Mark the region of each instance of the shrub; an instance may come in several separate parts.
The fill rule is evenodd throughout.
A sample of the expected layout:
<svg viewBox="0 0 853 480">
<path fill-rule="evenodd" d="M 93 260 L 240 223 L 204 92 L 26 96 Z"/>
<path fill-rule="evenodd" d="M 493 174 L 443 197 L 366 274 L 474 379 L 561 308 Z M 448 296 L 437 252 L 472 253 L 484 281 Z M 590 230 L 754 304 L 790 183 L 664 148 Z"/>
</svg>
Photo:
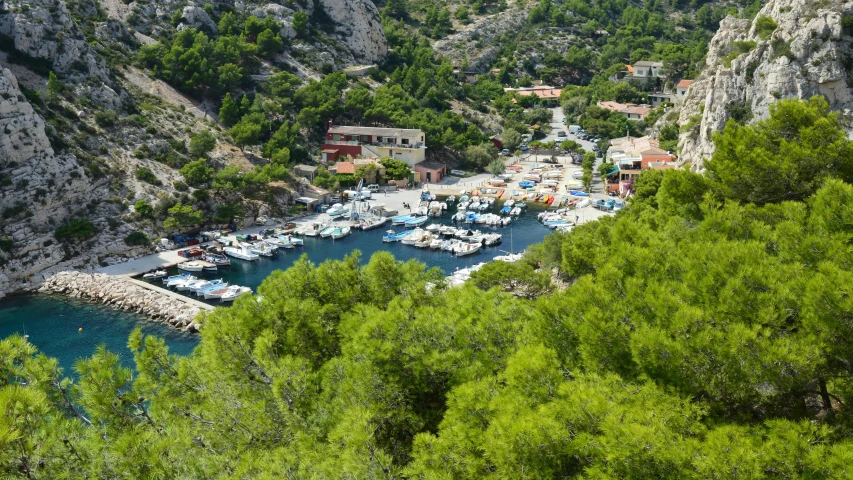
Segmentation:
<svg viewBox="0 0 853 480">
<path fill-rule="evenodd" d="M 771 18 L 767 16 L 761 16 L 756 19 L 755 24 L 755 31 L 758 36 L 763 40 L 768 40 L 777 27 L 777 23 Z"/>
<path fill-rule="evenodd" d="M 9 238 L 5 237 L 1 237 L 3 238 L 0 238 L 0 250 L 6 251 L 10 251 L 13 247 L 13 241 Z"/>
<path fill-rule="evenodd" d="M 143 232 L 137 231 L 132 232 L 124 238 L 124 242 L 129 246 L 143 246 L 151 244 L 150 238 Z"/>
<path fill-rule="evenodd" d="M 117 116 L 115 112 L 110 110 L 105 111 L 100 111 L 95 114 L 95 122 L 100 126 L 105 128 L 114 126 L 116 122 Z"/>
<path fill-rule="evenodd" d="M 156 176 L 150 168 L 144 167 L 139 167 L 136 171 L 135 175 L 137 179 L 141 180 L 147 183 L 154 185 L 159 185 L 160 183 Z"/>
<path fill-rule="evenodd" d="M 57 240 L 76 239 L 85 239 L 91 237 L 95 232 L 94 227 L 91 222 L 85 219 L 72 219 L 69 223 L 62 225 L 55 230 L 55 237 Z"/>
</svg>

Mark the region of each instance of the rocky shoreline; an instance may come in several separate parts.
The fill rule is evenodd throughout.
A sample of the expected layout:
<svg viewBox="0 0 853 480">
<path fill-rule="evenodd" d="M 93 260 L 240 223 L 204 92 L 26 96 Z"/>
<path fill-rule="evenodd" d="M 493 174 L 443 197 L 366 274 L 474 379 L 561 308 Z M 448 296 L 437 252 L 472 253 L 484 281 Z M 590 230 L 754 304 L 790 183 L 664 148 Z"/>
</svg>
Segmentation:
<svg viewBox="0 0 853 480">
<path fill-rule="evenodd" d="M 45 279 L 44 284 L 38 291 L 44 293 L 64 294 L 76 298 L 87 299 L 122 310 L 142 314 L 181 330 L 194 333 L 198 332 L 200 327 L 197 317 L 201 310 L 196 306 L 181 301 L 154 290 L 147 289 L 124 278 L 100 274 L 93 274 L 74 271 L 65 271 L 56 273 Z"/>
</svg>

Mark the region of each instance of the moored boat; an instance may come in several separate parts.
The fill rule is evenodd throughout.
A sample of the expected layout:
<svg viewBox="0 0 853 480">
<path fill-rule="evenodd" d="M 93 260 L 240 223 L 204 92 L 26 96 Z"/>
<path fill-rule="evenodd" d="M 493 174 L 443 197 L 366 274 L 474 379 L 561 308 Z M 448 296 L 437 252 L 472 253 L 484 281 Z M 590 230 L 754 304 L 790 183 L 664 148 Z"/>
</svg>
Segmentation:
<svg viewBox="0 0 853 480">
<path fill-rule="evenodd" d="M 226 255 L 243 260 L 250 261 L 254 261 L 259 259 L 259 255 L 250 251 L 248 244 L 241 244 L 238 246 L 232 246 L 224 247 L 223 250 Z"/>
<path fill-rule="evenodd" d="M 331 235 L 332 239 L 341 239 L 347 236 L 351 233 L 351 228 L 348 226 L 344 226 L 342 227 L 338 227 L 333 231 Z"/>
<path fill-rule="evenodd" d="M 252 292 L 251 288 L 243 286 L 234 285 L 229 287 L 220 297 L 220 302 L 228 302 L 233 301 L 240 296 Z"/>
<path fill-rule="evenodd" d="M 195 272 L 201 272 L 205 267 L 199 262 L 192 261 L 190 262 L 186 262 L 178 264 L 177 268 L 182 271 Z"/>
<path fill-rule="evenodd" d="M 143 279 L 147 279 L 151 280 L 163 278 L 167 276 L 168 275 L 166 271 L 164 270 L 154 270 L 156 271 L 149 272 L 143 275 Z"/>
<path fill-rule="evenodd" d="M 402 232 L 396 232 L 393 230 L 388 230 L 383 237 L 383 242 L 390 243 L 397 242 L 403 240 L 410 232 L 406 231 Z"/>
</svg>

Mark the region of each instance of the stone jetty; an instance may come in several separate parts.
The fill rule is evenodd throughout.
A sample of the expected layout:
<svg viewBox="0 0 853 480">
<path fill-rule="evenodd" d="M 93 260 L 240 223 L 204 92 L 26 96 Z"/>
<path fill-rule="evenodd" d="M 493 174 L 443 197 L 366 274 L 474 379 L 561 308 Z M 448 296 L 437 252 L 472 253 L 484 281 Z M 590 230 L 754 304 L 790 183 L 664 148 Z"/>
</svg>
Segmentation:
<svg viewBox="0 0 853 480">
<path fill-rule="evenodd" d="M 43 286 L 39 289 L 40 292 L 64 294 L 76 298 L 87 299 L 119 309 L 145 315 L 184 331 L 198 332 L 200 325 L 196 318 L 202 309 L 198 306 L 191 303 L 191 299 L 184 299 L 161 289 L 140 285 L 130 278 L 100 274 L 94 274 L 75 271 L 63 271 L 56 273 L 45 279 Z"/>
</svg>

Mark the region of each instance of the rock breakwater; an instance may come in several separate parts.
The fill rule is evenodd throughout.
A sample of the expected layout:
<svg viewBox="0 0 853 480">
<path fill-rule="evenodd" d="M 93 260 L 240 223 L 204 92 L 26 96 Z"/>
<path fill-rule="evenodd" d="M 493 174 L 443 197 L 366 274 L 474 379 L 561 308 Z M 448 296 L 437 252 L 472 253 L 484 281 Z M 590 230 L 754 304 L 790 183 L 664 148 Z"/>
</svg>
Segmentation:
<svg viewBox="0 0 853 480">
<path fill-rule="evenodd" d="M 198 332 L 200 325 L 196 319 L 201 309 L 197 306 L 154 289 L 149 289 L 126 278 L 100 274 L 93 274 L 74 271 L 62 271 L 54 274 L 46 279 L 39 291 L 45 293 L 65 294 L 75 298 L 83 298 L 126 311 L 142 314 L 184 331 Z"/>
</svg>

